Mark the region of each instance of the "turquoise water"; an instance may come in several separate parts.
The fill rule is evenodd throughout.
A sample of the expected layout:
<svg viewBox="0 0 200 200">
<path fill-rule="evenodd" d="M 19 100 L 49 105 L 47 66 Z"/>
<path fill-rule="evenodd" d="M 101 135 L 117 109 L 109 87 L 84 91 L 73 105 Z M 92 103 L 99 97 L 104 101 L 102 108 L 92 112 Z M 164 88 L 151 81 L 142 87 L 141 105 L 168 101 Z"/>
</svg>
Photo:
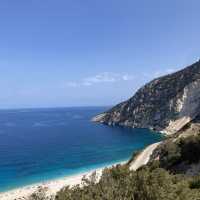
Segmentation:
<svg viewBox="0 0 200 200">
<path fill-rule="evenodd" d="M 41 109 L 32 109 L 0 110 L 0 191 L 4 191 L 25 185 L 57 178 L 59 177 L 71 175 L 87 171 L 93 169 L 129 159 L 134 151 L 141 149 L 152 143 L 162 140 L 162 136 L 145 129 L 134 129 L 115 127 L 110 127 L 105 125 L 93 123 L 89 120 L 94 116 L 108 109 L 104 107 L 80 107 L 78 108 L 63 108 Z"/>
</svg>

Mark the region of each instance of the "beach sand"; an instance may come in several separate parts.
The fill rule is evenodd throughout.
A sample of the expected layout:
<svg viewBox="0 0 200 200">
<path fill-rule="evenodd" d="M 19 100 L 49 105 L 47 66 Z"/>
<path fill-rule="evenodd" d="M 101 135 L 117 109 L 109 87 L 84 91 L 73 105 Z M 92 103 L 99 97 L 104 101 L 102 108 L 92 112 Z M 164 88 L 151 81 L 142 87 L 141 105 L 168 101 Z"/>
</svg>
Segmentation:
<svg viewBox="0 0 200 200">
<path fill-rule="evenodd" d="M 150 158 L 150 157 L 153 152 L 162 142 L 159 142 L 152 144 L 146 147 L 133 161 L 130 165 L 130 170 L 134 170 L 134 171 L 141 167 L 141 166 L 145 165 L 149 162 Z"/>
<path fill-rule="evenodd" d="M 49 198 L 49 196 L 53 196 L 60 190 L 64 187 L 68 186 L 72 186 L 76 185 L 81 184 L 82 180 L 82 179 L 84 176 L 89 177 L 92 173 L 96 172 L 98 178 L 100 178 L 103 170 L 105 167 L 101 168 L 100 168 L 83 173 L 71 176 L 67 176 L 62 178 L 57 179 L 40 183 L 30 185 L 15 189 L 7 191 L 8 192 L 1 192 L 0 195 L 0 200 L 27 200 L 29 196 L 35 192 L 36 192 L 41 188 L 45 189 L 46 194 Z M 106 167 L 111 167 L 118 164 L 124 164 L 127 162 L 121 162 L 111 165 L 110 165 Z"/>
<path fill-rule="evenodd" d="M 96 172 L 98 178 L 100 178 L 103 171 L 105 167 L 102 167 L 91 171 L 71 176 L 69 176 L 54 180 L 36 184 L 30 185 L 16 189 L 5 192 L 0 193 L 0 200 L 27 200 L 29 196 L 35 192 L 36 192 L 41 188 L 45 189 L 46 194 L 48 197 L 53 196 L 60 190 L 64 187 L 68 186 L 72 186 L 76 185 L 81 184 L 83 176 L 88 177 L 93 173 Z M 151 155 L 153 151 L 161 142 L 160 142 L 150 145 L 143 150 L 130 165 L 130 169 L 132 170 L 136 170 L 143 165 L 147 164 Z M 125 164 L 127 161 L 123 162 L 122 162 L 111 165 L 105 166 L 108 168 L 114 166 L 118 164 Z"/>
</svg>

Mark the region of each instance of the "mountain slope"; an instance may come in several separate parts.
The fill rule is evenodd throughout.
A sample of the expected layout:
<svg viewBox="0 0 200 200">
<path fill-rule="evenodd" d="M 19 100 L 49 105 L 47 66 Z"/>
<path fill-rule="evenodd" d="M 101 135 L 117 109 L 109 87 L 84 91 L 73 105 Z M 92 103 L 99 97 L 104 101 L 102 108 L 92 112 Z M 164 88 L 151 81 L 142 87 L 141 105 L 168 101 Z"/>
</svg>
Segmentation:
<svg viewBox="0 0 200 200">
<path fill-rule="evenodd" d="M 128 100 L 117 105 L 108 111 L 93 118 L 93 121 L 104 123 L 110 125 L 116 125 L 132 127 L 139 128 L 148 128 L 163 132 L 167 134 L 171 134 L 175 133 L 179 131 L 186 125 L 193 120 L 200 114 L 200 61 L 199 61 L 186 68 L 175 73 L 171 74 L 155 79 L 138 90 L 133 97 Z"/>
</svg>

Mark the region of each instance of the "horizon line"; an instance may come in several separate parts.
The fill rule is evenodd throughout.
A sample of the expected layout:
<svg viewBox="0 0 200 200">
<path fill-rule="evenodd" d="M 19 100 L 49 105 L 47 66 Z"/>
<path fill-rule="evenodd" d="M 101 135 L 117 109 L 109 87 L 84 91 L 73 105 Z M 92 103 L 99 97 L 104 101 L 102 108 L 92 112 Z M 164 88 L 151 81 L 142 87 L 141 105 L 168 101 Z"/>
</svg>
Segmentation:
<svg viewBox="0 0 200 200">
<path fill-rule="evenodd" d="M 7 108 L 0 108 L 0 112 L 2 110 L 24 110 L 39 109 L 56 109 L 71 108 L 85 108 L 89 107 L 87 108 L 103 107 L 111 107 L 114 105 L 91 105 L 83 106 L 85 105 L 81 106 L 82 105 L 78 106 L 56 106 L 48 107 L 50 106 L 46 107 L 45 106 L 37 107 L 15 107 L 11 108 L 13 107 Z"/>
</svg>

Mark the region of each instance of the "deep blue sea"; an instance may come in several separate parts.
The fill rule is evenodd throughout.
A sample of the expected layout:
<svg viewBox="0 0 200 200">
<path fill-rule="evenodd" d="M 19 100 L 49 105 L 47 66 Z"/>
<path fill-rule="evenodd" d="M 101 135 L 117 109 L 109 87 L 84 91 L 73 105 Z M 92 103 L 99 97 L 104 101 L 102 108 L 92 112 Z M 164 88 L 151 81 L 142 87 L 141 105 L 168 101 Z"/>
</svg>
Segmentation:
<svg viewBox="0 0 200 200">
<path fill-rule="evenodd" d="M 104 125 L 91 122 L 90 119 L 97 114 L 108 109 L 104 107 L 79 107 L 75 108 L 63 108 L 41 109 L 0 110 L 0 191 L 4 191 L 29 184 L 44 181 L 87 171 L 96 168 L 101 167 L 121 161 L 130 158 L 134 151 L 141 149 L 146 146 L 162 139 L 162 136 L 145 129 L 134 129 L 115 127 L 111 127 Z"/>
</svg>

